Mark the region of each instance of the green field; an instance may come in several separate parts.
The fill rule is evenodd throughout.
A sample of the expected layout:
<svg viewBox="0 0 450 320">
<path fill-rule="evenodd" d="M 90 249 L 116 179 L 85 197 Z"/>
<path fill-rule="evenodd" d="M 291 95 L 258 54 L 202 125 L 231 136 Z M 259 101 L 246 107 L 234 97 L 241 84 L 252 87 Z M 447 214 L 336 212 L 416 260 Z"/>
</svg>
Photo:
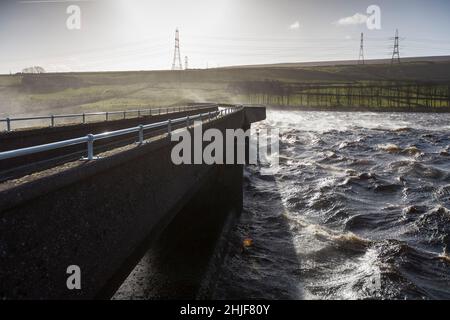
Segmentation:
<svg viewBox="0 0 450 320">
<path fill-rule="evenodd" d="M 0 75 L 0 117 L 25 114 L 59 114 L 63 113 L 131 109 L 138 108 L 161 107 L 195 102 L 256 103 L 317 107 L 339 108 L 349 106 L 388 108 L 421 106 L 432 108 L 448 107 L 448 90 L 450 82 L 450 61 L 431 62 L 410 62 L 399 65 L 381 64 L 363 65 L 315 66 L 268 66 L 178 71 L 153 71 L 131 72 L 52 74 L 30 75 Z M 348 92 L 357 95 L 350 97 Z"/>
</svg>

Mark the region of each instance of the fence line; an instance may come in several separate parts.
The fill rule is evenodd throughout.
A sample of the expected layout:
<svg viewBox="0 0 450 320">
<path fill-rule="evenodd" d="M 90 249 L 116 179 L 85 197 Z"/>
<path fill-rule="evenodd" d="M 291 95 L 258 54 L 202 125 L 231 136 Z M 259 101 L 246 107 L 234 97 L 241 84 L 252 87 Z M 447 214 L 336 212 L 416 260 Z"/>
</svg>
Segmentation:
<svg viewBox="0 0 450 320">
<path fill-rule="evenodd" d="M 240 110 L 242 110 L 242 107 L 228 107 L 218 111 L 214 111 L 175 119 L 171 119 L 156 123 L 123 129 L 115 131 L 98 134 L 89 134 L 86 136 L 52 143 L 13 150 L 4 152 L 0 152 L 0 160 L 5 160 L 52 150 L 85 143 L 87 144 L 87 157 L 82 159 L 89 160 L 95 160 L 96 158 L 94 154 L 94 142 L 100 140 L 126 135 L 132 133 L 138 133 L 138 144 L 142 145 L 144 141 L 144 133 L 146 130 L 160 128 L 167 128 L 167 135 L 170 136 L 172 132 L 172 126 L 180 123 L 184 124 L 187 129 L 195 120 L 200 119 L 202 122 L 205 117 L 210 121 L 214 118 L 223 117 Z"/>
<path fill-rule="evenodd" d="M 12 131 L 12 125 L 14 122 L 18 122 L 42 120 L 49 120 L 49 126 L 54 128 L 57 119 L 69 119 L 78 118 L 82 121 L 79 122 L 86 125 L 89 117 L 98 116 L 103 116 L 106 121 L 110 121 L 111 116 L 117 115 L 121 115 L 123 119 L 127 119 L 131 116 L 139 118 L 145 116 L 151 116 L 160 115 L 178 112 L 183 112 L 195 110 L 200 110 L 216 106 L 215 104 L 208 105 L 206 104 L 196 106 L 184 106 L 160 108 L 155 108 L 135 110 L 113 111 L 83 113 L 73 114 L 51 115 L 27 117 L 9 117 L 0 119 L 0 123 L 6 123 L 6 131 Z"/>
<path fill-rule="evenodd" d="M 235 94 L 240 94 L 246 96 L 251 103 L 273 104 L 286 105 L 299 105 L 311 107 L 337 107 L 341 106 L 356 107 L 425 107 L 436 108 L 443 107 L 450 108 L 450 85 L 446 83 L 415 83 L 401 82 L 353 84 L 346 83 L 342 84 L 327 85 L 313 84 L 290 84 L 277 81 L 251 81 L 247 82 L 239 82 L 229 86 L 229 90 Z"/>
</svg>

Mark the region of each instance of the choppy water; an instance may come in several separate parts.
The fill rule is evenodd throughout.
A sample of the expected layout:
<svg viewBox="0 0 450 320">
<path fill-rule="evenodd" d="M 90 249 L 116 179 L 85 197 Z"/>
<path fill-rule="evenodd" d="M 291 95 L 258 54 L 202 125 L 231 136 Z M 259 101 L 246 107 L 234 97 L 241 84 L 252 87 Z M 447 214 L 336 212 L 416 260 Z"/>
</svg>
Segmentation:
<svg viewBox="0 0 450 320">
<path fill-rule="evenodd" d="M 258 167 L 246 168 L 245 191 L 245 209 L 230 239 L 230 246 L 215 294 L 215 298 L 312 299 L 450 299 L 450 115 L 348 113 L 270 111 L 266 122 L 260 127 L 281 128 L 280 159 L 281 170 L 273 176 L 262 176 Z M 252 248 L 242 249 L 242 242 L 246 237 L 253 240 Z"/>
</svg>

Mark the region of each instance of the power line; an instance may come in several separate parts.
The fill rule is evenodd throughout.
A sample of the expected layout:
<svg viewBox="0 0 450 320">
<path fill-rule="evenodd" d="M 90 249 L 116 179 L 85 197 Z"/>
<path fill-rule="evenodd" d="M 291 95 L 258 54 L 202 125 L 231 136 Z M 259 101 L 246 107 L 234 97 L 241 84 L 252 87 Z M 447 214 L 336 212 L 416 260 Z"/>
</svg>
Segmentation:
<svg viewBox="0 0 450 320">
<path fill-rule="evenodd" d="M 355 49 L 358 38 L 354 37 L 345 39 L 331 38 L 303 38 L 297 37 L 281 38 L 259 37 L 200 37 L 191 35 L 189 43 L 184 42 L 184 51 L 189 50 L 190 55 L 202 56 L 204 60 L 211 59 L 234 60 L 245 59 L 249 57 L 260 60 L 276 60 L 301 58 L 306 60 L 315 59 L 326 59 L 330 58 L 354 60 Z M 148 38 L 103 46 L 97 46 L 73 52 L 57 53 L 52 56 L 44 56 L 40 57 L 36 55 L 11 60 L 16 64 L 45 65 L 45 61 L 56 60 L 55 65 L 68 65 L 86 69 L 92 65 L 105 65 L 111 62 L 127 62 L 131 59 L 130 63 L 157 56 L 163 57 L 170 55 L 170 46 L 164 38 L 152 37 L 152 42 Z M 421 54 L 433 55 L 446 54 L 450 49 L 450 44 L 436 39 L 405 38 L 399 37 L 397 29 L 394 37 L 373 37 L 361 34 L 358 64 L 365 64 L 365 58 L 368 51 L 375 57 L 392 57 L 392 63 L 400 63 L 400 49 L 404 56 L 411 56 Z M 187 57 L 182 61 L 180 50 L 180 41 L 179 30 L 176 28 L 174 57 L 172 66 L 174 70 L 188 69 L 189 65 Z M 394 50 L 392 50 L 392 40 L 394 40 Z M 199 40 L 209 40 L 203 43 Z M 435 53 L 428 53 L 433 49 Z"/>
</svg>

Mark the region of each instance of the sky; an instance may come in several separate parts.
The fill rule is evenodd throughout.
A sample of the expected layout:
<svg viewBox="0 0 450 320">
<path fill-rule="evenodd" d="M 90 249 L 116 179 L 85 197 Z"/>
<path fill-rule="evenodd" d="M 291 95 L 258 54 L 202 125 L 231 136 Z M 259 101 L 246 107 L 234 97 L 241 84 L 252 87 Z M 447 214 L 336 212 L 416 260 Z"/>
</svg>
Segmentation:
<svg viewBox="0 0 450 320">
<path fill-rule="evenodd" d="M 364 33 L 365 59 L 389 58 L 392 54 L 395 30 L 399 28 L 401 57 L 421 56 L 450 55 L 450 1 L 446 0 L 233 0 L 87 0 L 80 1 L 46 0 L 20 1 L 16 0 L 0 0 L 0 73 L 14 73 L 31 66 L 41 66 L 49 72 L 138 70 L 163 70 L 171 68 L 174 52 L 175 29 L 180 28 L 181 57 L 188 56 L 189 68 L 206 68 L 254 64 L 340 60 L 353 60 L 359 58 L 360 34 Z M 367 7 L 377 5 L 380 9 L 380 29 L 370 30 L 366 22 L 368 16 Z M 79 28 L 68 28 L 67 21 L 73 22 L 73 11 L 66 12 L 71 5 L 76 5 L 80 10 Z"/>
</svg>

